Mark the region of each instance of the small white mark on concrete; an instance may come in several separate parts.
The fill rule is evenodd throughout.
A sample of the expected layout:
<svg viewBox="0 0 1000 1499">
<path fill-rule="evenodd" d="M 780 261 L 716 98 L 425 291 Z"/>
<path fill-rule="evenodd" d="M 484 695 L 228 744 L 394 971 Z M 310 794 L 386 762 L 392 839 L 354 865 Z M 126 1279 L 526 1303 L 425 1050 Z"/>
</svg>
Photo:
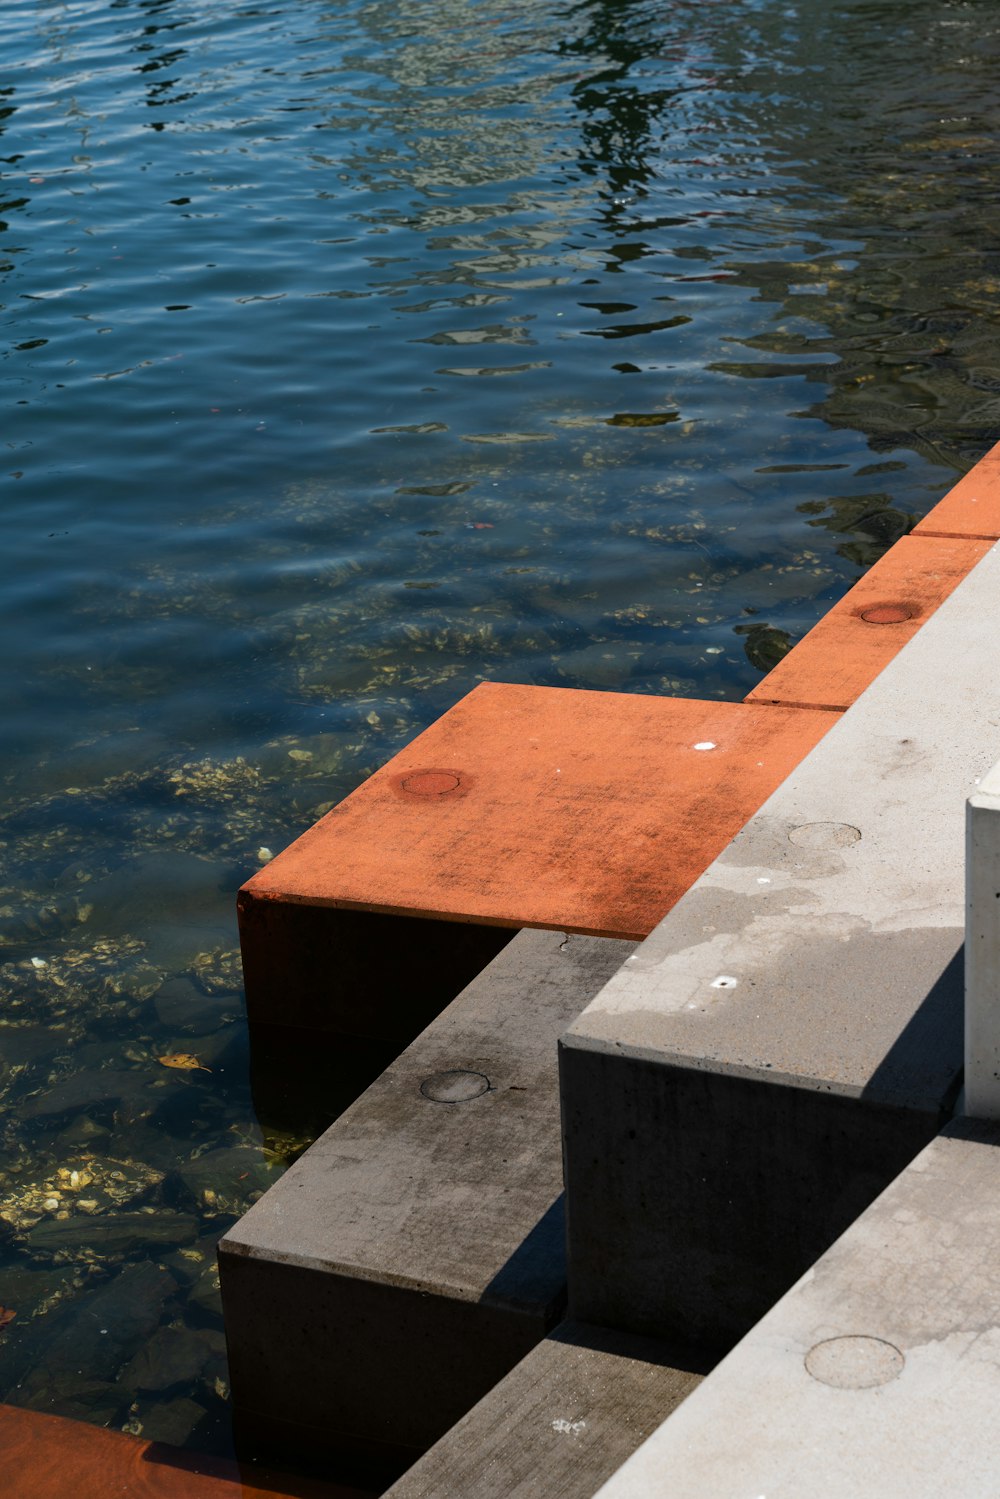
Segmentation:
<svg viewBox="0 0 1000 1499">
<path fill-rule="evenodd" d="M 757 883 L 761 885 L 767 885 L 773 882 L 770 877 L 757 877 Z"/>
<path fill-rule="evenodd" d="M 709 741 L 701 741 L 694 744 L 693 749 L 700 751 L 708 751 L 716 748 L 715 742 Z"/>
<path fill-rule="evenodd" d="M 552 1422 L 552 1429 L 560 1434 L 579 1435 L 586 1430 L 586 1420 L 570 1421 L 564 1418 L 558 1418 Z"/>
<path fill-rule="evenodd" d="M 728 975 L 719 975 L 710 985 L 715 989 L 727 989 L 736 987 L 738 983 L 738 978 Z"/>
</svg>

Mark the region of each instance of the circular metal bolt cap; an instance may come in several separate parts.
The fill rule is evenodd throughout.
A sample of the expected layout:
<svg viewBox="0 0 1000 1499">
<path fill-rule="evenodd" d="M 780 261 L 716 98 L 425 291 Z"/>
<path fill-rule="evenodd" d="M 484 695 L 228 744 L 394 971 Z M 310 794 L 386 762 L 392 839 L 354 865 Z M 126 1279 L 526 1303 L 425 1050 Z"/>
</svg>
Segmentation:
<svg viewBox="0 0 1000 1499">
<path fill-rule="evenodd" d="M 402 789 L 411 794 L 430 797 L 444 795 L 458 789 L 461 783 L 460 775 L 454 771 L 435 769 L 414 772 L 405 776 L 401 782 Z"/>
<path fill-rule="evenodd" d="M 805 1367 L 812 1377 L 829 1386 L 842 1389 L 864 1389 L 886 1384 L 899 1376 L 905 1366 L 905 1357 L 899 1349 L 885 1340 L 865 1335 L 850 1335 L 824 1341 L 814 1346 L 805 1357 Z"/>
<path fill-rule="evenodd" d="M 885 604 L 871 607 L 862 611 L 860 616 L 864 621 L 874 624 L 887 624 L 903 622 L 913 617 L 913 610 L 905 604 Z"/>
<path fill-rule="evenodd" d="M 429 1100 L 447 1103 L 459 1103 L 473 1100 L 490 1091 L 490 1080 L 481 1073 L 463 1070 L 447 1070 L 430 1076 L 420 1084 L 420 1093 Z"/>
</svg>

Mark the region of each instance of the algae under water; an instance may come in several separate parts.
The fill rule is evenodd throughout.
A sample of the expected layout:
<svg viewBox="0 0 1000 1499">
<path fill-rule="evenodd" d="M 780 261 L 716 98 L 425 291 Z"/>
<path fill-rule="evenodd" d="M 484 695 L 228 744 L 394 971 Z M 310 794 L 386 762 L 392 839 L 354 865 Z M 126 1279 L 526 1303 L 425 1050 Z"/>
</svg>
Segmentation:
<svg viewBox="0 0 1000 1499">
<path fill-rule="evenodd" d="M 0 13 L 0 313 L 4 422 L 0 772 L 0 1304 L 0 1399 L 223 1452 L 229 1443 L 228 1392 L 213 1244 L 308 1137 L 260 1124 L 252 1107 L 232 906 L 241 880 L 480 679 L 736 698 L 994 441 L 998 427 L 999 15 L 985 0 L 748 0 L 543 4 L 538 0 L 281 0 L 196 7 L 181 0 L 8 0 Z"/>
</svg>

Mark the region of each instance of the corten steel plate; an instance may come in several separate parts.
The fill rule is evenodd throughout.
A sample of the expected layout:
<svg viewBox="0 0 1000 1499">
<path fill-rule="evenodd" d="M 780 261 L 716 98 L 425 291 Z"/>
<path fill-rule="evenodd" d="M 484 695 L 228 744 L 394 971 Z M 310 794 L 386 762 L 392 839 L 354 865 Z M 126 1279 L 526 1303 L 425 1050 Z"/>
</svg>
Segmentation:
<svg viewBox="0 0 1000 1499">
<path fill-rule="evenodd" d="M 1000 539 L 1000 443 L 984 456 L 914 528 L 915 535 L 964 536 Z"/>
<path fill-rule="evenodd" d="M 481 684 L 244 886 L 243 902 L 278 902 L 463 921 L 505 927 L 529 926 L 632 939 L 644 937 L 830 727 L 836 717 L 823 711 L 503 684 Z"/>
<path fill-rule="evenodd" d="M 366 1499 L 365 1492 L 314 1479 L 294 1477 L 256 1470 L 244 1482 L 238 1463 L 210 1457 L 65 1418 L 0 1404 L 0 1447 L 3 1474 L 0 1489 L 5 1499 L 110 1499 L 114 1496 L 127 1496 L 131 1499 Z"/>
<path fill-rule="evenodd" d="M 910 535 L 899 540 L 773 669 L 749 695 L 746 701 L 844 710 L 860 695 L 993 545 L 991 540 Z"/>
</svg>

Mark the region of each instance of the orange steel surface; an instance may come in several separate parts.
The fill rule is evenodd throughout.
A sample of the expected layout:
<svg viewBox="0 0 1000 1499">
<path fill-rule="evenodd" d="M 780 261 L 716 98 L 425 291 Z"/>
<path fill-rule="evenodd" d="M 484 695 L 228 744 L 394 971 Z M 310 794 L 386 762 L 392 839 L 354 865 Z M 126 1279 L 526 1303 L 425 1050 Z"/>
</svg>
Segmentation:
<svg viewBox="0 0 1000 1499">
<path fill-rule="evenodd" d="M 3 1499 L 370 1499 L 366 1492 L 318 1480 L 260 1473 L 244 1478 L 237 1463 L 206 1457 L 57 1416 L 38 1413 L 0 1404 L 0 1494 Z"/>
<path fill-rule="evenodd" d="M 914 535 L 968 536 L 1000 539 L 1000 444 L 996 444 L 914 528 Z"/>
<path fill-rule="evenodd" d="M 854 701 L 994 544 L 990 540 L 909 535 L 897 542 L 748 695 L 747 702 L 766 702 L 844 710 Z"/>
<path fill-rule="evenodd" d="M 490 683 L 480 685 L 245 885 L 253 898 L 521 927 L 532 926 L 635 939 L 645 936 L 836 720 L 822 711 Z"/>
</svg>

